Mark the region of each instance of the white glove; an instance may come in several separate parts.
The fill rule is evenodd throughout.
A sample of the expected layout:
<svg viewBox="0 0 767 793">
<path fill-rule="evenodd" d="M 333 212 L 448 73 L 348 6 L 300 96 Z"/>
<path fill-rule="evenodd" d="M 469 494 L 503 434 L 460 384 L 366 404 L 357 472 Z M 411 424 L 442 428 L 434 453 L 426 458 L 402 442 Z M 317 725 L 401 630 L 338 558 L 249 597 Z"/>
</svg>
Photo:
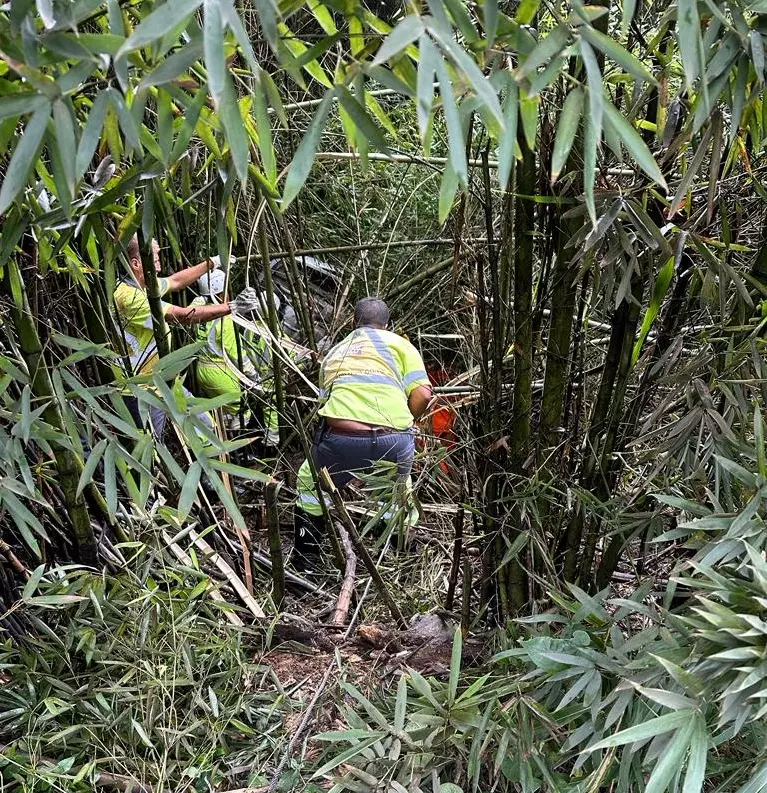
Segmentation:
<svg viewBox="0 0 767 793">
<path fill-rule="evenodd" d="M 253 312 L 259 308 L 259 293 L 252 287 L 247 287 L 230 302 L 230 307 L 231 313 L 242 316 Z"/>
<path fill-rule="evenodd" d="M 279 444 L 280 439 L 278 431 L 273 429 L 268 429 L 265 434 L 264 442 L 266 446 L 277 447 Z"/>
<path fill-rule="evenodd" d="M 231 265 L 236 264 L 236 256 L 230 255 L 228 264 L 222 268 L 221 260 L 219 255 L 215 255 L 210 257 L 209 256 L 209 261 L 213 263 L 214 266 L 213 269 L 221 268 L 225 270 Z"/>
</svg>

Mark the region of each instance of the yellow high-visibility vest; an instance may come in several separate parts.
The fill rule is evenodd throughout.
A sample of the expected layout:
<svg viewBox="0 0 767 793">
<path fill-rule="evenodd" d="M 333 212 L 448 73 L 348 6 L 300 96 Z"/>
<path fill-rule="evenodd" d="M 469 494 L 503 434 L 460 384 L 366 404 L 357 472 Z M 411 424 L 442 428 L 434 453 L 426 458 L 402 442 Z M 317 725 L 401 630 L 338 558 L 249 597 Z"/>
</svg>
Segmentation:
<svg viewBox="0 0 767 793">
<path fill-rule="evenodd" d="M 329 351 L 322 364 L 320 374 L 320 398 L 322 402 L 320 415 L 331 418 L 349 419 L 369 424 L 405 430 L 413 425 L 413 417 L 408 407 L 408 397 L 416 387 L 430 384 L 421 356 L 410 342 L 394 333 L 369 327 L 360 327 Z"/>
</svg>

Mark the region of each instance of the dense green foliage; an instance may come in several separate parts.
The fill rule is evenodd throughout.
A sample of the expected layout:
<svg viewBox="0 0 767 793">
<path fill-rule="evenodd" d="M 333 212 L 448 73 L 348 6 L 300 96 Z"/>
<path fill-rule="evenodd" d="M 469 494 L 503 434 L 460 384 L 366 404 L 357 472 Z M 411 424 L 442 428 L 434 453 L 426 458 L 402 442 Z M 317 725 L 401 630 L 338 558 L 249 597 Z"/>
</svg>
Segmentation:
<svg viewBox="0 0 767 793">
<path fill-rule="evenodd" d="M 122 4 L 114 0 L 14 0 L 0 9 L 0 268 L 3 272 L 0 323 L 0 613 L 7 636 L 0 661 L 0 775 L 9 790 L 81 790 L 140 782 L 159 790 L 219 790 L 279 781 L 283 790 L 333 777 L 339 790 L 507 791 L 767 791 L 764 665 L 767 629 L 763 341 L 767 274 L 763 168 L 766 5 L 761 0 L 653 5 L 429 2 L 375 12 L 362 2 L 176 0 Z M 234 614 L 211 597 L 220 576 L 186 531 L 199 523 L 245 581 L 255 576 L 256 609 L 278 614 L 247 552 L 254 513 L 240 508 L 230 477 L 265 483 L 291 476 L 294 437 L 274 469 L 237 466 L 224 458 L 238 447 L 202 426 L 191 409 L 223 404 L 183 398 L 172 384 L 179 373 L 193 380 L 194 344 L 169 353 L 149 384 L 125 368 L 110 295 L 123 271 L 123 244 L 135 232 L 160 238 L 169 271 L 213 253 L 239 255 L 234 282 L 267 280 L 272 252 L 332 248 L 345 298 L 382 290 L 408 333 L 459 333 L 454 364 L 471 394 L 461 409 L 453 479 L 442 476 L 432 447 L 419 463 L 421 500 L 460 503 L 478 563 L 464 563 L 464 602 L 474 625 L 495 624 L 498 652 L 477 671 L 460 668 L 460 637 L 448 675 L 426 679 L 413 672 L 362 694 L 341 651 L 324 702 L 329 720 L 306 746 L 293 746 L 286 718 L 307 710 L 256 657 L 271 631 L 225 626 Z M 443 596 L 449 525 L 434 519 L 424 553 L 382 565 L 387 583 L 406 607 Z M 163 443 L 135 429 L 124 403 L 127 395 L 167 410 L 179 432 Z M 287 274 L 307 343 L 313 324 L 300 258 Z M 301 385 L 287 376 L 283 430 L 299 430 Z M 677 583 L 693 598 L 669 614 Z M 334 330 L 342 329 L 347 309 L 340 299 Z"/>
</svg>

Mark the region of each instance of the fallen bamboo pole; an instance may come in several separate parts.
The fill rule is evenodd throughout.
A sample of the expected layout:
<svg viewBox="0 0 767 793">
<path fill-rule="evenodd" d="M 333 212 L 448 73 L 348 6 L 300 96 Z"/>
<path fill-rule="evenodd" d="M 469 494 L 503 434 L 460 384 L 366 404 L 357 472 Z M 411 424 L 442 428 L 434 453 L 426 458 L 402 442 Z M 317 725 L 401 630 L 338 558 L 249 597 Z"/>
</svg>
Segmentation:
<svg viewBox="0 0 767 793">
<path fill-rule="evenodd" d="M 350 537 L 356 551 L 362 559 L 365 566 L 396 623 L 400 628 L 404 629 L 408 626 L 403 615 L 390 593 L 366 547 L 362 542 L 356 530 L 354 522 L 346 509 L 341 495 L 333 483 L 327 468 L 322 468 L 319 473 L 320 480 L 323 490 L 328 493 L 339 516 Z"/>
<path fill-rule="evenodd" d="M 194 568 L 193 561 L 183 549 L 176 543 L 173 540 L 167 532 L 163 530 L 162 534 L 164 542 L 173 555 L 183 564 L 190 568 Z M 244 626 L 242 619 L 233 611 L 229 608 L 224 608 L 225 617 L 235 626 L 240 627 Z M 223 604 L 227 606 L 229 605 L 223 596 L 213 583 L 211 583 L 212 588 L 208 590 L 207 594 L 215 601 Z"/>
<path fill-rule="evenodd" d="M 292 252 L 286 251 L 269 252 L 269 258 L 273 260 L 295 257 L 358 252 L 368 250 L 375 250 L 411 247 L 445 246 L 454 244 L 454 239 L 438 238 L 431 239 L 399 240 L 385 242 L 374 242 L 362 244 L 296 250 Z M 487 243 L 486 237 L 468 238 L 462 242 L 469 244 Z M 259 252 L 252 252 L 249 258 L 261 260 L 263 254 Z M 236 262 L 248 261 L 249 256 L 236 256 Z"/>
<path fill-rule="evenodd" d="M 265 618 L 265 614 L 258 603 L 248 591 L 246 587 L 231 567 L 196 531 L 192 530 L 190 534 L 190 539 L 205 555 L 207 559 L 219 569 L 252 614 L 258 618 Z"/>
</svg>

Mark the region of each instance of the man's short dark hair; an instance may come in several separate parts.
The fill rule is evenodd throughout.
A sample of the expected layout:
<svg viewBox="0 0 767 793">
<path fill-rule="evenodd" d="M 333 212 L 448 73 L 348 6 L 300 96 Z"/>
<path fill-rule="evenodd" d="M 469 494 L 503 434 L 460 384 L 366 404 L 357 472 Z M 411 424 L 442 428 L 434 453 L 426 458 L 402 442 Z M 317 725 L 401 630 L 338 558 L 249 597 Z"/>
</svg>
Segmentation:
<svg viewBox="0 0 767 793">
<path fill-rule="evenodd" d="M 134 234 L 128 241 L 126 244 L 126 252 L 129 260 L 136 260 L 141 261 L 141 256 L 138 235 Z"/>
<path fill-rule="evenodd" d="M 367 326 L 384 329 L 389 323 L 390 315 L 388 307 L 384 301 L 375 297 L 365 297 L 358 301 L 355 307 L 354 314 L 354 321 L 355 327 Z"/>
</svg>

